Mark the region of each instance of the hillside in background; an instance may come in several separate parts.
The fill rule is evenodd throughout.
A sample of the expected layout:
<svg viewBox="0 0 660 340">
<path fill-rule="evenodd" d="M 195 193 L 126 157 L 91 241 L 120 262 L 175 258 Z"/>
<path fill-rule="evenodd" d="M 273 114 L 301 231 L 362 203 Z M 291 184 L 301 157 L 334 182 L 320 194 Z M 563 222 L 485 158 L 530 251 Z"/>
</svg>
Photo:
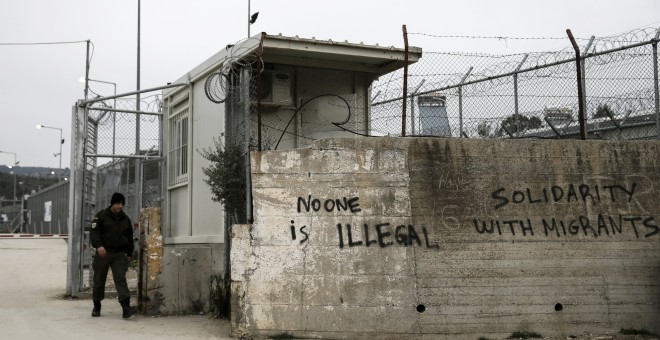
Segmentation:
<svg viewBox="0 0 660 340">
<path fill-rule="evenodd" d="M 40 178 L 46 178 L 53 177 L 57 178 L 57 173 L 59 170 L 58 168 L 42 167 L 26 167 L 18 166 L 10 169 L 7 165 L 0 165 L 0 174 L 11 174 L 12 170 L 16 172 L 17 176 L 24 176 Z M 62 170 L 62 177 L 69 177 L 69 170 L 70 169 L 66 168 Z"/>
<path fill-rule="evenodd" d="M 52 174 L 51 171 L 59 171 L 57 169 L 42 167 L 18 167 L 11 169 L 5 166 L 0 166 L 0 206 L 10 205 L 15 189 L 17 200 L 24 195 L 33 193 L 48 187 L 59 182 L 56 174 Z M 63 169 L 62 179 L 69 177 L 69 169 Z M 10 171 L 16 169 L 16 178 Z"/>
</svg>

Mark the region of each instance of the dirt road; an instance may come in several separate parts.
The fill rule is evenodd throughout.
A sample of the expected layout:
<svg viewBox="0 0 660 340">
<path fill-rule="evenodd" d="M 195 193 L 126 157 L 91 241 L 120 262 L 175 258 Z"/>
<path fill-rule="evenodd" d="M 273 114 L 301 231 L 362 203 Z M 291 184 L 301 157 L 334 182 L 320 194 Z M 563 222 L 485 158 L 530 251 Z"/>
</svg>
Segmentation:
<svg viewBox="0 0 660 340">
<path fill-rule="evenodd" d="M 169 317 L 154 317 L 134 316 L 127 320 L 121 319 L 121 308 L 116 299 L 106 299 L 103 304 L 102 317 L 92 318 L 90 314 L 92 305 L 91 300 L 67 300 L 62 298 L 66 291 L 67 244 L 63 239 L 41 239 L 10 238 L 0 240 L 0 338 L 7 339 L 105 339 L 229 339 L 229 322 L 204 315 Z"/>
</svg>

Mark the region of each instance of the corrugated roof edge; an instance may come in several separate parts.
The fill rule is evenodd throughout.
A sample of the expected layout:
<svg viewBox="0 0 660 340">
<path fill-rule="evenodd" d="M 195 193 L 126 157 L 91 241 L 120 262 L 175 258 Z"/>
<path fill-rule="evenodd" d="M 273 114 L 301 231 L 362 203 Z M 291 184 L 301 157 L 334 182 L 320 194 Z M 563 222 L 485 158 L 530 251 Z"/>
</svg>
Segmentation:
<svg viewBox="0 0 660 340">
<path fill-rule="evenodd" d="M 206 76 L 223 65 L 226 61 L 234 59 L 239 59 L 254 52 L 258 48 L 262 33 L 260 33 L 238 42 L 234 45 L 230 44 L 176 80 L 174 83 L 193 83 L 198 79 Z M 353 48 L 368 49 L 404 53 L 406 49 L 392 46 L 386 47 L 375 45 L 369 45 L 362 43 L 351 43 L 346 40 L 342 42 L 334 41 L 330 39 L 326 40 L 318 40 L 314 38 L 301 38 L 297 35 L 292 37 L 280 34 L 276 35 L 269 35 L 264 33 L 264 45 L 268 40 L 279 41 L 291 41 L 332 46 L 343 46 Z M 163 90 L 164 97 L 168 97 L 185 89 L 185 87 L 177 87 Z M 409 46 L 408 51 L 413 54 L 421 55 L 422 51 L 421 47 Z"/>
<path fill-rule="evenodd" d="M 296 35 L 292 37 L 282 35 L 281 33 L 277 35 L 266 35 L 267 38 L 272 39 L 277 39 L 291 41 L 297 41 L 308 42 L 317 44 L 338 45 L 346 46 L 351 47 L 366 48 L 370 48 L 374 49 L 396 51 L 404 52 L 406 50 L 403 48 L 399 48 L 392 46 L 387 47 L 378 45 L 379 44 L 371 45 L 362 43 L 364 42 L 356 43 L 352 43 L 347 40 L 341 41 L 333 41 L 332 39 L 324 40 L 319 40 L 314 37 L 310 38 L 302 38 Z M 409 53 L 421 53 L 422 49 L 419 47 L 409 46 Z"/>
</svg>

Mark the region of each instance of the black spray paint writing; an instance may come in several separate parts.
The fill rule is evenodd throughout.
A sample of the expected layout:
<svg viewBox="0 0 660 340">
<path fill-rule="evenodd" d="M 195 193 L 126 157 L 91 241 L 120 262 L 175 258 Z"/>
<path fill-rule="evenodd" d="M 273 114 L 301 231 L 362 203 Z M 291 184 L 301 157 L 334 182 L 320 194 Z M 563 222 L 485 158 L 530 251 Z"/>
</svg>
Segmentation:
<svg viewBox="0 0 660 340">
<path fill-rule="evenodd" d="M 346 244 L 349 247 L 362 246 L 368 247 L 372 245 L 377 245 L 382 248 L 385 248 L 397 244 L 403 246 L 424 246 L 430 249 L 439 249 L 439 244 L 430 242 L 427 229 L 423 225 L 421 228 L 424 241 L 423 244 L 419 234 L 413 225 L 399 225 L 394 227 L 389 223 L 380 223 L 373 226 L 364 223 L 361 237 L 354 234 L 350 223 L 345 225 L 337 224 L 338 238 L 339 249 L 343 249 Z M 344 228 L 346 232 L 346 243 L 344 237 Z"/>
<path fill-rule="evenodd" d="M 510 203 L 518 204 L 525 203 L 533 204 L 535 203 L 584 202 L 599 203 L 604 201 L 609 202 L 617 202 L 617 196 L 623 196 L 630 203 L 637 187 L 637 183 L 633 182 L 629 189 L 621 185 L 607 185 L 600 187 L 598 185 L 578 184 L 569 184 L 565 186 L 554 185 L 540 189 L 529 189 L 531 188 L 509 190 L 505 188 L 500 188 L 492 192 L 491 197 L 496 200 L 495 209 L 505 206 Z"/>
<path fill-rule="evenodd" d="M 360 246 L 364 246 L 368 247 L 374 245 L 384 248 L 397 244 L 404 246 L 412 246 L 416 245 L 420 247 L 424 246 L 430 249 L 438 249 L 439 245 L 430 241 L 429 234 L 425 226 L 421 227 L 421 236 L 413 225 L 399 225 L 392 230 L 390 223 L 382 223 L 371 226 L 364 224 L 361 235 L 355 234 L 350 224 L 341 225 L 337 223 L 338 237 L 338 245 L 341 250 L 346 246 L 351 247 Z M 298 237 L 298 232 L 304 236 L 299 242 L 301 244 L 307 242 L 309 238 L 309 233 L 305 230 L 307 226 L 296 228 L 294 220 L 291 220 L 290 230 L 291 238 L 294 242 Z M 344 237 L 344 229 L 346 233 L 346 237 Z"/>
<path fill-rule="evenodd" d="M 341 250 L 346 246 L 350 247 L 361 246 L 368 247 L 374 245 L 384 248 L 397 244 L 403 246 L 412 246 L 416 245 L 420 247 L 424 246 L 429 249 L 438 249 L 439 245 L 430 241 L 427 229 L 423 225 L 421 228 L 421 235 L 413 225 L 398 225 L 395 227 L 388 223 L 381 223 L 371 226 L 368 224 L 363 224 L 362 233 L 354 233 L 353 229 L 350 224 L 342 224 L 337 224 L 338 238 L 338 245 Z M 318 198 L 314 198 L 309 194 L 307 198 L 297 197 L 297 209 L 298 213 L 324 211 L 329 212 L 338 211 L 336 212 L 347 211 L 353 213 L 357 213 L 361 211 L 359 203 L 359 197 L 352 197 L 332 198 L 323 200 Z M 291 219 L 290 232 L 292 241 L 296 241 L 300 232 L 304 237 L 299 241 L 301 244 L 308 241 L 309 237 L 309 233 L 305 230 L 307 226 L 303 226 L 298 229 L 295 225 L 295 221 Z"/>
<path fill-rule="evenodd" d="M 334 199 L 327 199 L 323 200 L 316 198 L 312 198 L 312 196 L 308 194 L 308 198 L 298 197 L 297 202 L 297 209 L 298 213 L 305 211 L 305 212 L 325 210 L 326 212 L 339 211 L 349 211 L 355 213 L 362 211 L 359 205 L 359 198 L 357 197 L 348 198 L 346 197 Z"/>
<path fill-rule="evenodd" d="M 534 231 L 537 227 L 537 231 L 542 229 L 542 233 L 537 232 L 536 235 L 550 236 L 554 235 L 558 237 L 565 236 L 575 236 L 580 235 L 597 237 L 607 235 L 623 234 L 625 230 L 632 230 L 637 238 L 644 237 L 650 237 L 656 235 L 660 235 L 660 228 L 652 216 L 643 217 L 639 216 L 627 216 L 619 215 L 616 217 L 602 214 L 598 214 L 597 218 L 593 220 L 586 216 L 581 215 L 574 219 L 567 220 L 563 220 L 555 218 L 541 219 L 540 223 L 532 223 L 531 219 L 521 220 L 498 220 L 480 221 L 474 218 L 473 223 L 478 234 L 492 234 L 496 233 L 500 235 L 507 231 L 512 235 L 525 236 L 535 236 Z"/>
<path fill-rule="evenodd" d="M 303 233 L 304 238 L 300 240 L 300 242 L 301 244 L 307 241 L 309 234 L 304 230 L 308 227 L 305 225 L 301 227 L 300 227 L 299 231 L 302 235 Z M 294 220 L 291 220 L 291 224 L 290 227 L 292 240 L 296 240 L 297 236 L 296 235 L 296 229 Z"/>
</svg>

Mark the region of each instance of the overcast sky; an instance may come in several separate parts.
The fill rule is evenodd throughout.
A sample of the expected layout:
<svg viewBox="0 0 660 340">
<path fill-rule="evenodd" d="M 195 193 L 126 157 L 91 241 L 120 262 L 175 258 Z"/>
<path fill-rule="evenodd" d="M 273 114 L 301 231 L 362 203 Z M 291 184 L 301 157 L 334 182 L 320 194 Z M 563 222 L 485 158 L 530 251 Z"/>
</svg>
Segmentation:
<svg viewBox="0 0 660 340">
<path fill-rule="evenodd" d="M 71 106 L 83 96 L 84 85 L 77 81 L 85 72 L 86 43 L 35 45 L 6 45 L 10 43 L 47 43 L 91 40 L 94 49 L 89 78 L 116 83 L 118 94 L 136 90 L 137 38 L 137 0 L 0 0 L 0 150 L 15 152 L 21 166 L 59 167 L 59 159 L 52 154 L 59 152 L 59 130 L 36 129 L 37 124 L 61 128 L 66 141 L 63 147 L 62 168 L 70 167 Z M 517 37 L 565 37 L 568 27 L 576 38 L 611 36 L 645 27 L 660 27 L 660 0 L 563 0 L 559 1 L 511 0 L 414 1 L 372 0 L 251 0 L 251 12 L 260 12 L 257 22 L 251 26 L 251 35 L 261 32 L 284 35 L 403 47 L 402 25 L 406 24 L 409 33 Z M 141 0 L 141 89 L 156 87 L 173 81 L 224 47 L 247 37 L 248 1 L 210 0 Z M 419 35 L 410 35 L 409 43 L 426 51 L 443 52 L 474 51 L 501 54 L 555 50 L 570 45 L 569 40 L 515 40 L 425 39 Z M 92 90 L 103 95 L 112 95 L 113 85 L 89 83 Z M 0 154 L 0 166 L 13 164 L 13 154 Z"/>
</svg>

